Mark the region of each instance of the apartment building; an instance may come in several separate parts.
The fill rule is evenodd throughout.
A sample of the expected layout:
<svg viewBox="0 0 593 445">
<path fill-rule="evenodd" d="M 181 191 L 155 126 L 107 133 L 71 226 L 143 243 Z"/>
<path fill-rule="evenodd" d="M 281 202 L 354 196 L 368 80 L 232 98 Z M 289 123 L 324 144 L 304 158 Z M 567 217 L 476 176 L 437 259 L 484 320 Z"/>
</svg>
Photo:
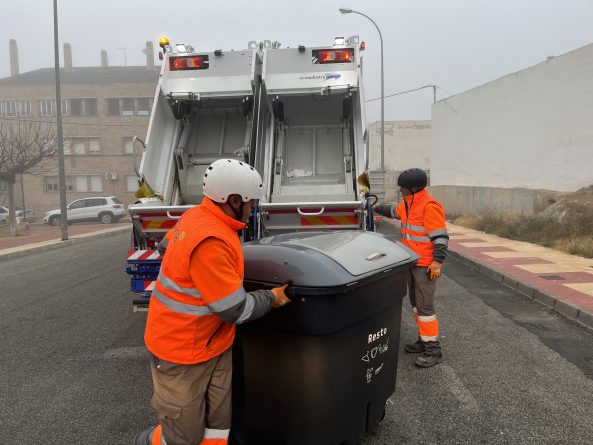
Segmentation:
<svg viewBox="0 0 593 445">
<path fill-rule="evenodd" d="M 82 197 L 114 195 L 127 204 L 133 202 L 137 184 L 133 163 L 140 161 L 141 147 L 132 147 L 132 136 L 145 138 L 160 67 L 154 65 L 154 52 L 152 42 L 147 42 L 145 51 L 147 61 L 146 66 L 109 66 L 106 51 L 101 52 L 101 67 L 76 67 L 72 65 L 72 55 L 70 45 L 64 44 L 64 65 L 60 70 L 67 198 L 68 202 Z M 0 119 L 17 119 L 21 118 L 56 121 L 55 81 L 54 68 L 45 68 L 23 73 L 19 71 L 17 42 L 10 40 L 11 76 L 0 80 Z M 22 206 L 23 194 L 26 207 L 35 210 L 39 219 L 45 211 L 59 207 L 58 160 L 57 155 L 43 161 L 23 176 L 22 181 L 18 177 L 15 192 L 17 208 Z M 6 184 L 0 184 L 0 205 L 7 205 Z"/>
</svg>

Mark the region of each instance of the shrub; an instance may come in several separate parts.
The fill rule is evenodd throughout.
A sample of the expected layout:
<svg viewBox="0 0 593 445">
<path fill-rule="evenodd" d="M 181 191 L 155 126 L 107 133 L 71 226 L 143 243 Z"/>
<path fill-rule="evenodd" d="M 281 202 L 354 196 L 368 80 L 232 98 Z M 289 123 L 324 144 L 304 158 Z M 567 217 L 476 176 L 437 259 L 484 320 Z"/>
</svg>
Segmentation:
<svg viewBox="0 0 593 445">
<path fill-rule="evenodd" d="M 549 217 L 539 215 L 533 216 L 512 215 L 495 213 L 477 214 L 461 215 L 451 219 L 453 223 L 506 238 L 528 242 L 554 248 L 572 254 L 593 258 L 593 224 L 590 218 L 583 216 L 576 217 L 570 220 L 560 222 Z"/>
</svg>

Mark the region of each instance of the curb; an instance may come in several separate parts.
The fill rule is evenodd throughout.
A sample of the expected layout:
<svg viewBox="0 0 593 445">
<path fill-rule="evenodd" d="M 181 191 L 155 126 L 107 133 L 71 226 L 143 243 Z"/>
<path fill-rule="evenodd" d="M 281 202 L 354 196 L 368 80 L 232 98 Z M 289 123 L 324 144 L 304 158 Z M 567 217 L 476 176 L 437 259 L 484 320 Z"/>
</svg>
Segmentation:
<svg viewBox="0 0 593 445">
<path fill-rule="evenodd" d="M 481 274 L 512 289 L 518 293 L 536 302 L 589 329 L 593 330 L 593 314 L 583 311 L 558 297 L 538 288 L 532 286 L 518 281 L 514 278 L 504 274 L 449 248 L 448 253 L 455 259 L 465 265 L 477 271 Z"/>
<path fill-rule="evenodd" d="M 22 246 L 22 249 L 7 253 L 2 253 L 0 250 L 0 262 L 7 261 L 13 259 L 20 258 L 42 252 L 50 251 L 96 239 L 113 236 L 125 232 L 129 232 L 132 228 L 131 223 L 129 227 L 120 227 L 103 231 L 85 233 L 69 239 L 65 241 L 55 240 L 45 242 L 40 245 Z"/>
</svg>

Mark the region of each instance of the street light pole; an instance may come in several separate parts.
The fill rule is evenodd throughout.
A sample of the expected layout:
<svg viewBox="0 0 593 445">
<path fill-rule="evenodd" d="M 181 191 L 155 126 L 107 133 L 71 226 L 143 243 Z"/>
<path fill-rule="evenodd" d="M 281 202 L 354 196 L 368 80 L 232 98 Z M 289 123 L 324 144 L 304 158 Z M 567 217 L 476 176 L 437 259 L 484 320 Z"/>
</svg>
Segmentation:
<svg viewBox="0 0 593 445">
<path fill-rule="evenodd" d="M 60 216 L 61 237 L 62 241 L 68 240 L 67 218 L 66 201 L 66 189 L 63 140 L 62 121 L 61 93 L 60 84 L 60 65 L 59 54 L 58 31 L 58 23 L 57 0 L 53 0 L 54 14 L 54 42 L 55 64 L 56 100 L 56 113 L 58 148 L 57 146 L 58 156 L 59 182 L 60 194 Z"/>
<path fill-rule="evenodd" d="M 380 161 L 380 170 L 383 175 L 385 171 L 384 164 L 384 61 L 383 40 L 381 32 L 377 24 L 367 15 L 361 12 L 357 11 L 347 8 L 340 8 L 339 11 L 343 14 L 347 14 L 352 13 L 360 15 L 368 19 L 375 27 L 379 35 L 380 39 L 381 63 L 381 94 L 380 92 L 381 100 L 381 128 Z"/>
</svg>

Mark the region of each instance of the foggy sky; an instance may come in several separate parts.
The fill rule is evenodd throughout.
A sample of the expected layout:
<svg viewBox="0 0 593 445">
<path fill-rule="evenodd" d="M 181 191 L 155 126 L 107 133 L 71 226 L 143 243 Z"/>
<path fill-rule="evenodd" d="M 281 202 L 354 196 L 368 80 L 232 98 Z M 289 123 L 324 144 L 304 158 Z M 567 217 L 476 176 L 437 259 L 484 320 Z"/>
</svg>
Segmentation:
<svg viewBox="0 0 593 445">
<path fill-rule="evenodd" d="M 175 0 L 59 0 L 60 51 L 64 42 L 71 42 L 74 66 L 99 66 L 101 49 L 107 50 L 110 65 L 124 65 L 124 47 L 128 65 L 143 65 L 145 40 L 154 40 L 156 49 L 159 36 L 166 35 L 172 41 L 192 44 L 197 50 L 244 49 L 249 40 L 278 40 L 285 46 L 331 44 L 334 36 L 358 35 L 368 44 L 364 56 L 364 74 L 367 100 L 380 96 L 380 56 L 378 35 L 373 25 L 365 18 L 355 14 L 343 15 L 338 12 L 338 7 L 348 7 L 363 12 L 373 18 L 383 33 L 385 65 L 385 95 L 434 83 L 442 88 L 442 95 L 456 94 L 545 60 L 547 56 L 559 55 L 593 42 L 593 0 L 300 0 L 296 1 L 232 0 L 205 1 Z M 8 39 L 17 39 L 21 72 L 53 66 L 53 0 L 0 0 L 0 78 L 10 76 Z M 430 119 L 431 89 L 384 100 L 387 120 Z M 367 121 L 379 120 L 379 102 L 367 103 Z"/>
</svg>

